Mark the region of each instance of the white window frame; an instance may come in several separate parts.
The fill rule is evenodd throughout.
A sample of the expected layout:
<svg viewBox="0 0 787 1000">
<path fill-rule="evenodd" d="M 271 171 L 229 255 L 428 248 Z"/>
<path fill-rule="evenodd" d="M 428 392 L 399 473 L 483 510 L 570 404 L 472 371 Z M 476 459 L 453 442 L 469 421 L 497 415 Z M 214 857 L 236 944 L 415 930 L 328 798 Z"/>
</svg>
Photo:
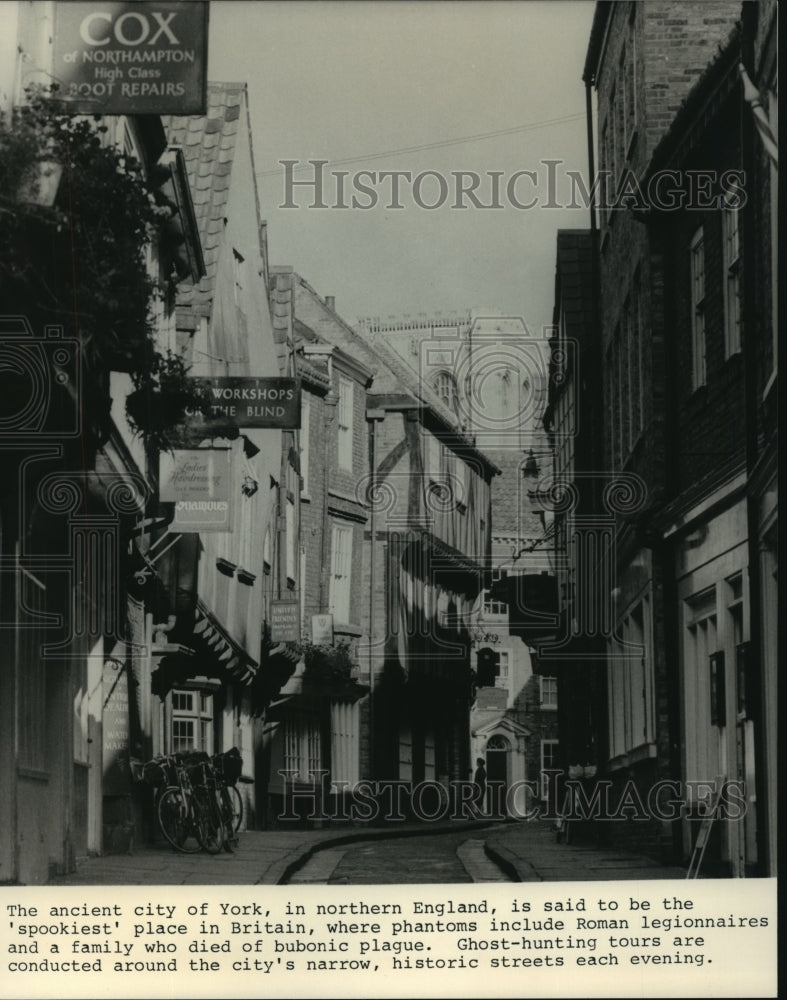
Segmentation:
<svg viewBox="0 0 787 1000">
<path fill-rule="evenodd" d="M 540 742 L 540 771 L 541 799 L 547 799 L 548 795 L 548 778 L 544 773 L 546 769 L 555 770 L 556 760 L 559 743 L 558 739 L 542 739 Z M 546 761 L 546 747 L 550 747 L 549 761 Z"/>
<path fill-rule="evenodd" d="M 550 675 L 539 676 L 540 708 L 543 710 L 552 711 L 556 711 L 558 707 L 558 696 L 557 677 Z"/>
<path fill-rule="evenodd" d="M 508 614 L 508 604 L 502 601 L 494 600 L 489 596 L 489 592 L 485 590 L 483 600 L 483 612 L 484 616 L 500 616 Z"/>
<path fill-rule="evenodd" d="M 722 208 L 722 221 L 723 245 L 725 341 L 725 357 L 729 358 L 741 351 L 740 312 L 740 239 L 739 226 L 740 220 L 738 208 L 728 198 Z"/>
<path fill-rule="evenodd" d="M 334 522 L 332 526 L 331 552 L 330 603 L 330 611 L 336 622 L 345 623 L 350 622 L 352 570 L 353 525 Z"/>
<path fill-rule="evenodd" d="M 444 404 L 452 413 L 456 414 L 458 407 L 458 389 L 457 382 L 454 376 L 449 372 L 442 370 L 436 373 L 432 380 L 432 388 Z"/>
<path fill-rule="evenodd" d="M 284 720 L 282 746 L 283 770 L 290 772 L 288 780 L 312 783 L 315 779 L 313 773 L 321 769 L 321 740 L 319 719 L 315 716 L 303 716 L 289 717 Z"/>
<path fill-rule="evenodd" d="M 212 754 L 214 750 L 213 745 L 213 697 L 212 693 L 196 689 L 185 690 L 176 688 L 169 693 L 170 709 L 170 752 L 175 753 L 193 749 Z M 176 724 L 191 724 L 194 737 L 191 741 L 184 740 L 183 736 L 176 734 Z"/>
<path fill-rule="evenodd" d="M 690 267 L 692 362 L 692 389 L 696 390 L 706 383 L 706 334 L 705 311 L 705 261 L 704 230 L 701 225 L 695 232 L 690 242 Z"/>
<path fill-rule="evenodd" d="M 495 679 L 495 686 L 498 687 L 508 689 L 510 681 L 510 654 L 509 650 L 498 650 L 498 659 L 499 669 L 498 674 Z"/>
<path fill-rule="evenodd" d="M 343 376 L 339 376 L 338 383 L 337 428 L 337 452 L 338 464 L 341 469 L 352 472 L 353 468 L 353 432 L 354 428 L 353 411 L 353 381 Z"/>
</svg>

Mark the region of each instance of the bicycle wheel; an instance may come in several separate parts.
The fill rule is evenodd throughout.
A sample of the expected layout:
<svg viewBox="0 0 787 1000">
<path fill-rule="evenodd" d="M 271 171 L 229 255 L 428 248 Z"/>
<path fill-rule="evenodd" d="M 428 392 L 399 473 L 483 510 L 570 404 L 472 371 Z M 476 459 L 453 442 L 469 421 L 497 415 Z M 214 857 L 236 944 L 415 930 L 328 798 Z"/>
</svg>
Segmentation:
<svg viewBox="0 0 787 1000">
<path fill-rule="evenodd" d="M 243 820 L 244 810 L 243 799 L 237 787 L 233 785 L 228 787 L 229 798 L 232 804 L 233 830 L 236 834 L 239 831 Z"/>
<path fill-rule="evenodd" d="M 176 787 L 168 787 L 159 797 L 157 811 L 159 825 L 163 834 L 172 847 L 185 853 L 192 853 L 200 850 L 201 845 L 194 828 L 192 803 L 189 794 Z"/>
<path fill-rule="evenodd" d="M 233 800 L 228 786 L 224 785 L 216 790 L 217 797 L 222 816 L 225 829 L 225 839 L 223 847 L 229 853 L 233 852 L 238 845 L 238 838 L 235 825 L 235 819 L 233 805 Z"/>
<path fill-rule="evenodd" d="M 204 849 L 211 854 L 217 854 L 221 852 L 226 838 L 224 823 L 215 797 L 207 787 L 202 786 L 195 789 L 193 802 L 196 819 L 197 834 Z"/>
</svg>

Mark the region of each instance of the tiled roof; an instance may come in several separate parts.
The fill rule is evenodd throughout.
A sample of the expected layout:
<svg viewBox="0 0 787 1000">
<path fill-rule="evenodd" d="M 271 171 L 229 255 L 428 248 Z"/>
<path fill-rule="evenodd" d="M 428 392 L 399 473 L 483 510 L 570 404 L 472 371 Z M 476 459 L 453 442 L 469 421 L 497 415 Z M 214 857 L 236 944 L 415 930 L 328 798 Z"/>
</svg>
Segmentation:
<svg viewBox="0 0 787 1000">
<path fill-rule="evenodd" d="M 213 298 L 236 144 L 242 107 L 246 99 L 246 83 L 208 83 L 208 112 L 206 116 L 163 116 L 163 121 L 169 144 L 182 146 L 206 265 L 206 273 L 197 287 L 185 283 L 178 291 L 178 305 L 191 307 L 208 315 Z"/>
<path fill-rule="evenodd" d="M 562 304 L 566 335 L 582 341 L 592 329 L 593 314 L 592 234 L 590 230 L 572 230 L 564 229 L 557 232 L 557 251 L 554 324 L 559 322 L 559 309 Z"/>
</svg>

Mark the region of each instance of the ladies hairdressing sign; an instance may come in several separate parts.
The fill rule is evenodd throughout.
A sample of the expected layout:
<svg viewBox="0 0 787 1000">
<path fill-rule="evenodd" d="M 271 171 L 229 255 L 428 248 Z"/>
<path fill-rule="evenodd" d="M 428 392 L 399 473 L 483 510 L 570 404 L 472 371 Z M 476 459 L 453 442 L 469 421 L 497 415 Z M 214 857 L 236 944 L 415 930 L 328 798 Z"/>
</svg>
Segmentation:
<svg viewBox="0 0 787 1000">
<path fill-rule="evenodd" d="M 136 0 L 132 2 L 97 2 L 55 3 L 54 50 L 53 76 L 60 85 L 60 96 L 78 113 L 113 114 L 205 114 L 206 108 L 208 2 L 193 0 L 184 2 Z"/>
</svg>

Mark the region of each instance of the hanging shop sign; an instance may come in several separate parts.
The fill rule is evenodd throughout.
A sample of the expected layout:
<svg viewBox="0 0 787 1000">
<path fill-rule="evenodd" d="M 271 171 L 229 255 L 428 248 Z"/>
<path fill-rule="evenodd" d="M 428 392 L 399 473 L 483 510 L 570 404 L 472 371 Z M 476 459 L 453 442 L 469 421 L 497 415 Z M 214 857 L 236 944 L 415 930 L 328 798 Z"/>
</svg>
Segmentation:
<svg viewBox="0 0 787 1000">
<path fill-rule="evenodd" d="M 201 0 L 174 0 L 118 2 L 82 1 L 54 4 L 53 75 L 60 87 L 59 95 L 75 113 L 110 114 L 205 114 L 207 110 L 208 3 Z"/>
<path fill-rule="evenodd" d="M 104 795 L 125 794 L 130 790 L 130 767 L 129 763 L 130 741 L 128 673 L 125 665 L 117 660 L 107 660 L 103 666 L 102 681 L 102 760 L 103 770 L 102 791 Z"/>
<path fill-rule="evenodd" d="M 193 532 L 208 531 L 217 532 L 232 530 L 232 507 L 230 491 L 230 449 L 201 448 L 197 449 L 183 449 L 161 454 L 160 463 L 160 499 L 164 502 L 174 502 L 174 517 L 169 531 Z"/>
<path fill-rule="evenodd" d="M 300 625 L 299 602 L 290 600 L 275 600 L 271 602 L 270 619 L 271 641 L 275 643 L 286 642 L 297 642 L 300 637 L 299 623 Z"/>
<path fill-rule="evenodd" d="M 312 629 L 312 643 L 318 645 L 333 646 L 334 642 L 333 614 L 314 614 L 311 619 Z"/>
<path fill-rule="evenodd" d="M 205 418 L 210 422 L 225 421 L 228 425 L 244 428 L 272 428 L 295 429 L 300 428 L 301 399 L 300 382 L 294 378 L 216 376 L 195 379 L 207 394 L 209 402 L 209 411 Z"/>
</svg>

